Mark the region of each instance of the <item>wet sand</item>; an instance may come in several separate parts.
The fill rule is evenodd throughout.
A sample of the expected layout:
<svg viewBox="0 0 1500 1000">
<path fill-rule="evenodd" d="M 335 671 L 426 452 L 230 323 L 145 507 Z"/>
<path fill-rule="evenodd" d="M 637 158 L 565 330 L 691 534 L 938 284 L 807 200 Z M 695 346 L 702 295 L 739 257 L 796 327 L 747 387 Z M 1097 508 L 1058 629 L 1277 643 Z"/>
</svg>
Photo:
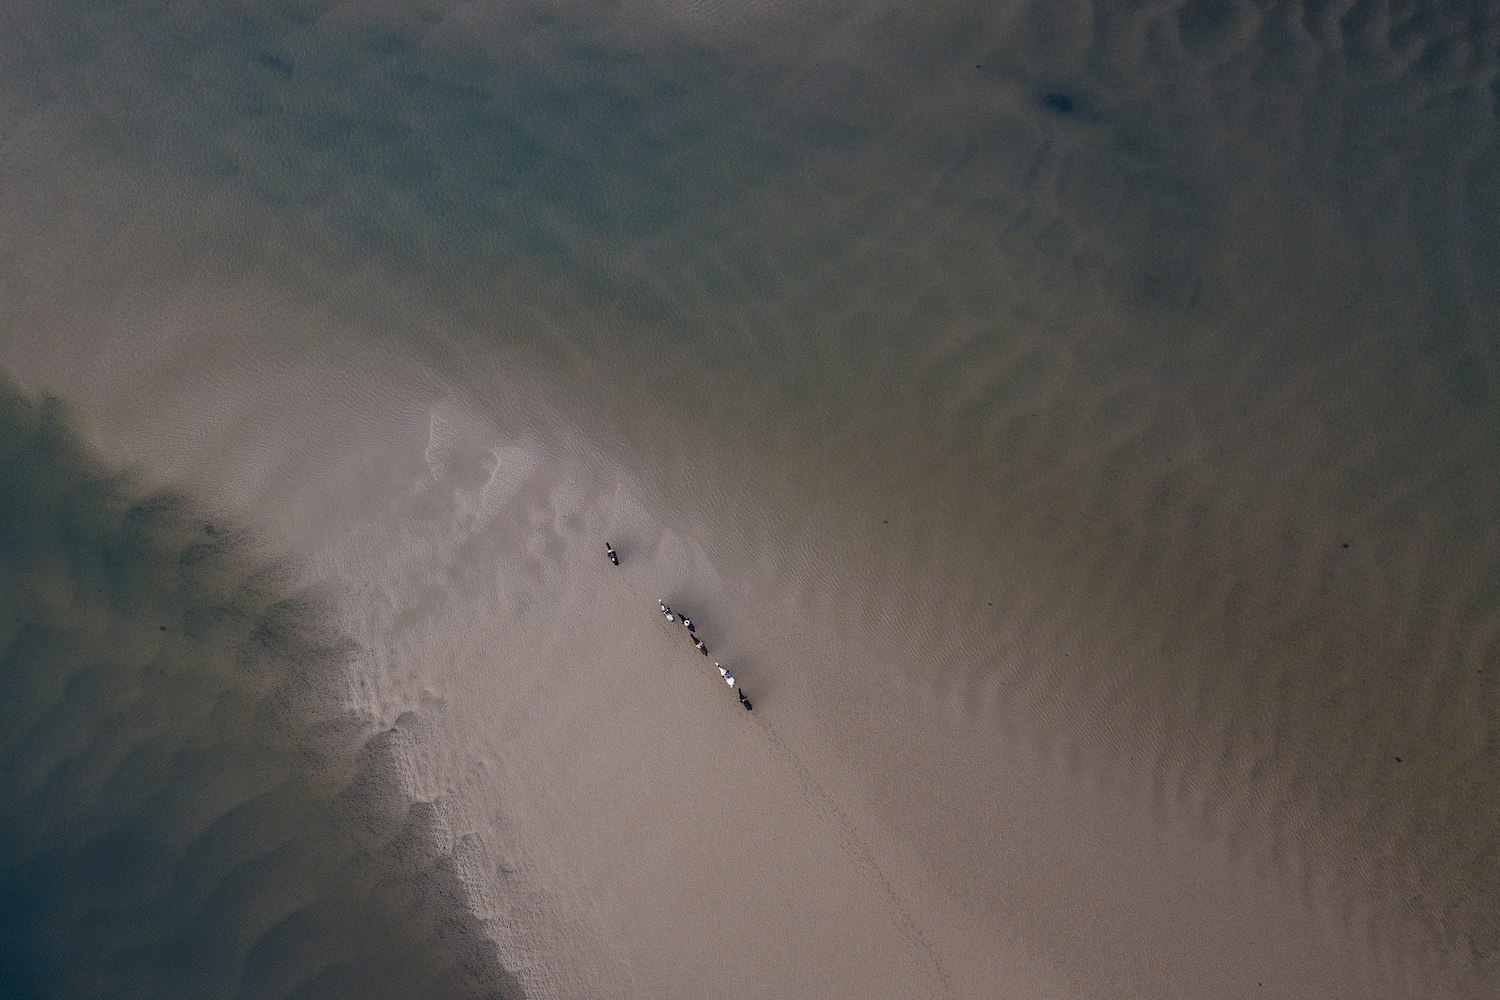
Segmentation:
<svg viewBox="0 0 1500 1000">
<path fill-rule="evenodd" d="M 1140 996 L 1249 995 L 1252 981 L 1291 996 L 1405 996 L 1431 972 L 1426 959 L 1392 950 L 1390 936 L 1369 942 L 1359 910 L 1338 911 L 1323 900 L 1316 851 L 1287 856 L 1249 830 L 1235 842 L 1182 821 L 1222 807 L 1189 779 L 1149 801 L 1096 759 L 1140 750 L 1059 737 L 1027 676 L 1065 674 L 1044 661 L 1054 650 L 1017 645 L 987 679 L 956 670 L 912 671 L 926 657 L 961 657 L 963 642 L 994 638 L 924 594 L 896 592 L 873 621 L 844 621 L 824 585 L 872 571 L 859 553 L 819 554 L 805 583 L 806 557 L 763 550 L 761 562 L 739 556 L 743 541 L 654 506 L 638 481 L 555 417 L 541 428 L 510 434 L 432 376 L 382 357 L 372 370 L 348 352 L 281 366 L 243 341 L 206 380 L 238 393 L 154 395 L 150 413 L 160 429 L 199 428 L 193 439 L 120 420 L 108 384 L 75 384 L 76 397 L 103 401 L 89 416 L 101 441 L 116 439 L 231 518 L 253 517 L 271 554 L 290 558 L 339 608 L 336 620 L 360 651 L 347 676 L 348 706 L 378 729 L 393 726 L 403 793 L 434 804 L 476 910 L 528 995 L 757 995 L 813 991 L 826 996 Z M 706 659 L 657 611 L 657 597 L 692 617 L 713 654 Z M 711 668 L 715 659 L 728 664 L 757 705 L 746 714 Z M 620 551 L 621 567 L 608 563 L 605 540 Z"/>
</svg>

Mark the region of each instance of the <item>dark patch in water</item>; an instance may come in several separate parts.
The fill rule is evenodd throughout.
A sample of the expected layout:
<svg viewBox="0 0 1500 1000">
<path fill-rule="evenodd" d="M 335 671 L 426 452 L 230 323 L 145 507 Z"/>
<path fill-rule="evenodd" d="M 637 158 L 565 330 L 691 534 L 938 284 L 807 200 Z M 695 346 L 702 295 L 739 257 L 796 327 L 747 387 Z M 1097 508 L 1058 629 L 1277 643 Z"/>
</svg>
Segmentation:
<svg viewBox="0 0 1500 1000">
<path fill-rule="evenodd" d="M 1044 107 L 1051 111 L 1061 114 L 1071 114 L 1075 109 L 1076 103 L 1073 97 L 1063 92 L 1049 92 L 1043 96 L 1042 101 Z"/>
<path fill-rule="evenodd" d="M 262 52 L 257 55 L 257 62 L 263 67 L 285 78 L 290 78 L 293 72 L 294 67 L 291 62 L 268 52 Z"/>
<path fill-rule="evenodd" d="M 293 592 L 277 569 L 249 563 L 229 531 L 210 529 L 182 497 L 143 493 L 137 484 L 102 467 L 80 443 L 59 403 L 29 399 L 0 377 L 0 683 L 7 695 L 0 718 L 0 992 L 9 997 L 520 997 L 521 992 L 465 904 L 465 893 L 430 804 L 407 802 L 391 777 L 400 748 L 342 709 L 338 689 L 354 648 L 332 627 L 317 597 Z"/>
<path fill-rule="evenodd" d="M 1059 117 L 1066 117 L 1078 122 L 1099 123 L 1104 117 L 1097 100 L 1087 93 L 1067 90 L 1051 90 L 1043 93 L 1039 99 L 1040 106 L 1050 114 Z"/>
</svg>

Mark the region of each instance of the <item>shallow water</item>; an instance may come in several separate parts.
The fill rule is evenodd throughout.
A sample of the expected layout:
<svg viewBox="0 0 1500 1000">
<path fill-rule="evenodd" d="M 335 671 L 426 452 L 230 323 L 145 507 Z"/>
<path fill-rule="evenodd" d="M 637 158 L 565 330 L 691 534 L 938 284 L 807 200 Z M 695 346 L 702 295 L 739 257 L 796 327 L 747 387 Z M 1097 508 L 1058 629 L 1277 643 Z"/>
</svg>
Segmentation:
<svg viewBox="0 0 1500 1000">
<path fill-rule="evenodd" d="M 405 737 L 399 725 L 381 734 L 344 707 L 340 682 L 355 649 L 329 625 L 327 602 L 292 587 L 286 572 L 255 564 L 233 525 L 203 521 L 181 497 L 149 492 L 88 456 L 56 402 L 37 405 L 6 387 L 3 401 L 5 606 L 3 800 L 3 980 L 7 996 L 520 996 L 467 907 L 459 878 L 431 846 L 442 830 L 430 808 L 404 800 L 387 773 Z"/>
<path fill-rule="evenodd" d="M 562 656 L 545 632 L 519 638 L 527 614 L 550 604 L 595 614 L 576 568 L 591 526 L 636 532 L 615 540 L 740 635 L 741 672 L 785 712 L 786 744 L 814 787 L 836 789 L 881 865 L 912 857 L 928 886 L 985 920 L 1042 913 L 992 846 L 1007 822 L 978 789 L 1000 739 L 1065 761 L 1078 788 L 1132 810 L 1324 914 L 1415 991 L 1482 994 L 1497 976 L 1497 601 L 1500 585 L 1495 316 L 1500 308 L 1500 162 L 1493 144 L 1497 23 L 1484 5 L 1194 3 L 752 8 L 458 4 L 10 5 L 4 15 L 3 355 L 25 385 L 65 394 L 102 450 L 232 516 L 326 587 L 335 622 L 357 647 L 355 714 L 373 726 L 417 709 L 434 750 L 401 787 L 441 799 L 478 758 L 512 769 L 499 788 L 566 812 L 518 762 L 546 766 L 547 726 L 502 753 L 471 734 L 429 659 L 490 600 L 508 611 L 466 662 Z M 556 898 L 509 911 L 571 930 L 497 932 L 502 954 L 536 960 L 533 993 L 560 987 L 568 933 L 590 940 L 574 986 L 599 993 L 643 943 L 589 922 L 630 907 Z M 1194 995 L 1183 963 L 1154 973 L 1087 943 L 1087 915 L 1027 932 L 1078 996 L 1107 987 Z M 525 836 L 484 830 L 489 792 L 450 794 L 487 851 Z M 532 711 L 564 727 L 590 715 L 549 686 Z M 805 627 L 818 667 L 750 635 Z"/>
</svg>

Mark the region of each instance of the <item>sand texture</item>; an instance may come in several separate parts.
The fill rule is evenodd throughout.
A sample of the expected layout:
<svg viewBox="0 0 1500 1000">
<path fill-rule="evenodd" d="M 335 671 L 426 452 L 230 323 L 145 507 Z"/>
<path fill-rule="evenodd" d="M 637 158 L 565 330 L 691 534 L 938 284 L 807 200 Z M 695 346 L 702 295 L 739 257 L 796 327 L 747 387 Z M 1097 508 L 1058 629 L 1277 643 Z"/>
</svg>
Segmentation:
<svg viewBox="0 0 1500 1000">
<path fill-rule="evenodd" d="M 696 997 L 1488 997 L 1500 992 L 1500 365 L 1500 156 L 1495 147 L 1496 18 L 1484 3 L 1016 2 L 996 5 L 327 3 L 100 4 L 0 4 L 0 321 L 4 638 L 0 974 L 21 995 Z M 656 602 L 693 616 L 707 657 Z M 719 660 L 756 704 L 747 714 L 712 666 Z"/>
</svg>

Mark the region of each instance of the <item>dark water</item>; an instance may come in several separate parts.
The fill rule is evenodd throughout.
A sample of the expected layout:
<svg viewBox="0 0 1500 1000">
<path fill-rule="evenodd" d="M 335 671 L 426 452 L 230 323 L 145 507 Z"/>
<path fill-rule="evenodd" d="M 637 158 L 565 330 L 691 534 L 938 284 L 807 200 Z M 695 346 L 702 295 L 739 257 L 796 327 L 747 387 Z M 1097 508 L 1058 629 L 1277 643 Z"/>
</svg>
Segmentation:
<svg viewBox="0 0 1500 1000">
<path fill-rule="evenodd" d="M 403 799 L 391 771 L 390 734 L 375 734 L 339 709 L 338 683 L 351 655 L 350 644 L 325 626 L 316 596 L 292 591 L 276 571 L 247 557 L 235 526 L 202 521 L 185 498 L 144 491 L 127 477 L 107 470 L 80 443 L 59 403 L 29 399 L 7 383 L 0 407 L 0 557 L 3 561 L 4 689 L 0 790 L 0 988 L 7 997 L 520 996 L 467 909 L 457 874 L 438 852 L 435 813 Z"/>
<path fill-rule="evenodd" d="M 675 508 L 740 539 L 735 555 L 823 545 L 786 575 L 829 617 L 887 630 L 903 589 L 974 622 L 963 655 L 921 661 L 940 684 L 1001 675 L 1031 699 L 1039 728 L 1233 849 L 1264 838 L 1321 894 L 1414 924 L 1466 984 L 1492 982 L 1500 949 L 1500 795 L 1500 359 L 1500 156 L 1495 143 L 1497 19 L 1476 3 L 1058 3 L 816 8 L 743 18 L 664 16 L 659 8 L 291 3 L 6 5 L 0 20 L 5 246 L 2 363 L 84 367 L 108 316 L 216 280 L 248 280 L 283 301 L 365 323 L 371 345 L 414 353 L 498 413 L 524 410 L 494 378 L 519 367 Z M 247 855 L 347 872 L 364 850 L 392 865 L 399 806 L 366 836 L 343 816 L 362 738 L 292 754 L 333 700 L 303 685 L 342 663 L 310 604 L 285 597 L 176 506 L 146 505 L 63 443 L 63 458 L 16 460 L 7 525 L 55 524 L 53 548 L 22 549 L 7 683 L 42 676 L 7 749 L 15 953 L 108 940 L 111 973 L 147 982 L 197 947 L 209 871 L 240 871 Z M 419 944 L 445 907 L 383 878 L 334 880 L 306 900 L 357 890 L 380 932 L 464 987 L 488 981 L 480 960 Z M 224 900 L 224 955 L 282 955 L 257 904 Z M 154 897 L 109 862 L 143 856 L 179 889 Z M 264 960 L 290 977 L 353 967 L 334 945 L 330 957 Z M 11 962 L 48 990 L 88 964 Z M 1001 633 L 1050 651 L 1043 668 L 1009 664 Z M 56 869 L 111 874 L 35 897 Z M 209 738 L 233 704 L 245 747 Z M 125 540 L 151 553 L 119 569 L 102 554 Z M 870 552 L 871 573 L 845 574 L 834 553 Z M 237 816 L 238 832 L 206 838 L 215 816 Z M 917 625 L 910 648 L 943 648 Z M 365 938 L 333 920 L 327 940 Z M 84 845 L 45 856 L 63 833 Z M 181 349 L 182 385 L 200 359 Z"/>
</svg>

